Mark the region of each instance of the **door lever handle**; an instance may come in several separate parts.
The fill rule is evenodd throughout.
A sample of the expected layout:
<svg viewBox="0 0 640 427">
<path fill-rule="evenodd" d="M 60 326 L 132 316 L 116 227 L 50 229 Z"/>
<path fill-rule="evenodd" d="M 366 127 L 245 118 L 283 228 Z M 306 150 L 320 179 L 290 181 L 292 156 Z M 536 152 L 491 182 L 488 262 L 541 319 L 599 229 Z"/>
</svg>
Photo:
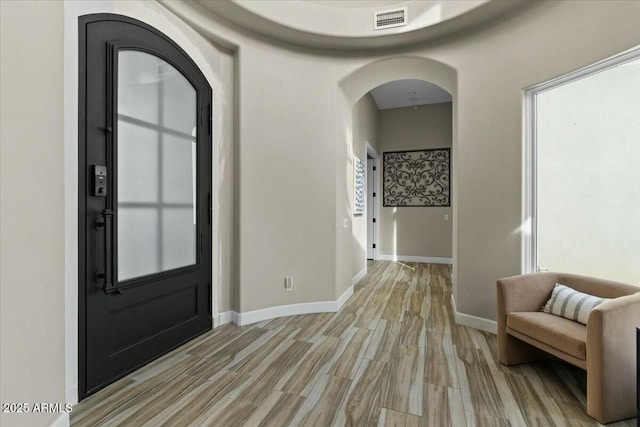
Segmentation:
<svg viewBox="0 0 640 427">
<path fill-rule="evenodd" d="M 100 279 L 104 279 L 103 290 L 106 293 L 114 293 L 121 294 L 122 292 L 113 285 L 113 256 L 112 231 L 113 211 L 110 209 L 104 209 L 101 213 L 101 217 L 96 218 L 95 225 L 96 229 L 104 228 L 104 240 L 105 264 L 104 273 L 95 272 L 94 276 L 96 280 Z"/>
</svg>

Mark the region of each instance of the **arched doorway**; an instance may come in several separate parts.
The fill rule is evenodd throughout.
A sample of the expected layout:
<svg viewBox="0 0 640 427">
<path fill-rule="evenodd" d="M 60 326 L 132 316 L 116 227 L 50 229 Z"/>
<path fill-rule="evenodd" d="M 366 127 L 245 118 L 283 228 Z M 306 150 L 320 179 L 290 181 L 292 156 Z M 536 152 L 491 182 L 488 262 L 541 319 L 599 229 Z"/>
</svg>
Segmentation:
<svg viewBox="0 0 640 427">
<path fill-rule="evenodd" d="M 352 161 L 350 157 L 353 131 L 353 108 L 358 100 L 375 88 L 388 82 L 407 79 L 423 80 L 439 86 L 451 95 L 452 107 L 452 124 L 451 167 L 455 172 L 458 146 L 457 133 L 457 74 L 455 69 L 441 62 L 430 59 L 417 57 L 392 57 L 372 62 L 357 69 L 345 77 L 339 82 L 338 121 L 337 163 L 338 171 L 344 164 L 345 172 Z M 452 270 L 453 298 L 457 298 L 456 274 L 457 242 L 457 180 L 454 172 L 451 184 L 452 230 Z M 338 232 L 336 236 L 336 280 L 339 284 L 351 278 L 347 275 L 352 271 L 342 265 L 340 247 L 353 244 L 346 241 L 345 237 Z M 336 201 L 336 218 L 339 219 L 347 216 L 350 209 L 348 195 L 337 194 Z M 347 173 L 344 174 L 345 188 L 348 181 Z M 341 183 L 337 182 L 339 189 Z"/>
</svg>

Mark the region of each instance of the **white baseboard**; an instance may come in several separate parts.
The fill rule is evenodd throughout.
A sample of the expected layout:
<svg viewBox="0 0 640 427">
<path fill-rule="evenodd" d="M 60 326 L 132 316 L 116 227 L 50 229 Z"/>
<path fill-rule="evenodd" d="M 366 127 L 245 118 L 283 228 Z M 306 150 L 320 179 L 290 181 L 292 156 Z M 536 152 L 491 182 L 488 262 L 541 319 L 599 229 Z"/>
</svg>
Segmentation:
<svg viewBox="0 0 640 427">
<path fill-rule="evenodd" d="M 353 286 L 355 285 L 366 276 L 367 272 L 367 268 L 365 264 L 365 267 L 357 274 L 352 278 L 352 282 L 351 285 Z"/>
<path fill-rule="evenodd" d="M 497 322 L 495 321 L 479 317 L 463 313 L 458 312 L 456 308 L 455 301 L 452 294 L 451 298 L 452 306 L 454 313 L 456 323 L 462 325 L 494 334 L 497 334 Z"/>
<path fill-rule="evenodd" d="M 232 311 L 231 314 L 232 315 L 231 322 L 237 325 L 241 324 L 240 323 L 239 317 L 239 313 L 235 311 Z"/>
<path fill-rule="evenodd" d="M 354 291 L 354 285 L 352 284 L 351 286 L 346 289 L 336 302 L 336 305 L 335 310 L 331 310 L 334 312 L 338 311 L 351 296 L 353 295 Z M 364 270 L 366 276 L 366 267 Z"/>
<path fill-rule="evenodd" d="M 340 297 L 335 301 L 327 301 L 304 303 L 284 305 L 240 313 L 233 311 L 219 313 L 216 326 L 220 326 L 229 323 L 233 323 L 237 325 L 242 326 L 281 317 L 316 313 L 333 312 L 337 312 L 342 306 L 353 294 L 353 285 L 346 289 Z"/>
<path fill-rule="evenodd" d="M 225 324 L 232 323 L 234 319 L 234 315 L 237 314 L 235 311 L 228 311 L 220 313 L 219 313 L 215 319 L 214 320 L 214 327 L 221 326 Z"/>
<path fill-rule="evenodd" d="M 77 386 L 66 390 L 66 396 L 65 403 L 68 403 L 74 405 L 79 402 L 78 401 L 78 391 Z"/>
<path fill-rule="evenodd" d="M 296 304 L 284 305 L 272 307 L 240 313 L 236 313 L 237 320 L 234 323 L 241 326 L 281 317 L 306 314 L 337 311 L 336 307 L 337 303 L 334 301 L 324 301 L 320 302 L 302 303 Z"/>
<path fill-rule="evenodd" d="M 61 413 L 54 421 L 50 426 L 51 427 L 69 427 L 70 425 L 70 418 L 69 413 Z"/>
<path fill-rule="evenodd" d="M 409 262 L 430 263 L 437 264 L 452 264 L 452 258 L 436 257 L 413 256 L 397 255 L 379 254 L 379 260 Z"/>
</svg>

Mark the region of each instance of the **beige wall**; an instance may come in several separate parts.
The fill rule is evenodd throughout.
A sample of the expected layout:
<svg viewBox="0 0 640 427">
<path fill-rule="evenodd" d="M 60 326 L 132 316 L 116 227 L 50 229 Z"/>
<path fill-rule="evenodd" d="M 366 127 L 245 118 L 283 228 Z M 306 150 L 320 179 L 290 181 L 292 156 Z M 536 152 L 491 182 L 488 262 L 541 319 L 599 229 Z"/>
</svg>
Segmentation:
<svg viewBox="0 0 640 427">
<path fill-rule="evenodd" d="M 1 30 L 0 137 L 0 226 L 1 362 L 0 401 L 4 403 L 65 403 L 64 370 L 64 313 L 64 248 L 63 97 L 63 4 L 59 2 L 4 2 L 0 3 Z M 2 414 L 0 424 L 8 426 L 30 426 L 49 425 L 61 415 L 56 413 Z"/>
<path fill-rule="evenodd" d="M 269 42 L 234 29 L 191 4 L 162 2 L 196 26 L 203 34 L 239 45 L 239 213 L 239 264 L 240 310 L 245 311 L 281 304 L 333 300 L 351 283 L 353 231 L 342 227 L 343 220 L 350 217 L 350 139 L 352 135 L 351 110 L 356 101 L 375 86 L 366 87 L 368 82 L 384 83 L 379 76 L 359 76 L 349 93 L 340 91 L 341 84 L 365 65 L 386 59 L 416 57 L 440 62 L 454 71 L 453 172 L 454 176 L 453 249 L 457 308 L 460 312 L 495 320 L 495 282 L 498 278 L 519 273 L 521 264 L 522 180 L 522 89 L 610 56 L 640 43 L 640 3 L 622 1 L 558 2 L 538 2 L 504 19 L 457 36 L 401 52 L 352 56 Z M 284 275 L 294 275 L 294 292 L 284 293 L 282 283 Z M 436 70 L 431 81 L 452 79 L 448 71 Z M 401 69 L 392 74 L 403 79 Z"/>
<path fill-rule="evenodd" d="M 243 44 L 239 51 L 240 103 L 239 107 L 240 135 L 237 153 L 239 157 L 239 181 L 236 191 L 240 208 L 236 215 L 240 229 L 236 242 L 239 246 L 239 311 L 245 312 L 274 306 L 307 302 L 335 300 L 334 276 L 335 214 L 334 206 L 335 188 L 332 178 L 336 175 L 334 146 L 335 90 L 326 90 L 336 84 L 332 60 L 314 55 L 283 50 L 260 42 Z M 293 276 L 293 291 L 287 292 L 284 288 L 284 276 Z M 345 246 L 345 254 L 350 271 L 350 246 Z M 351 149 L 345 144 L 344 153 Z M 344 185 L 344 196 L 349 196 Z"/>
<path fill-rule="evenodd" d="M 353 156 L 360 158 L 366 165 L 367 157 L 367 142 L 377 153 L 379 144 L 378 128 L 379 112 L 376 104 L 371 95 L 367 94 L 358 101 L 354 106 L 352 111 L 353 123 Z M 366 267 L 367 223 L 367 213 L 356 216 L 352 216 L 352 232 L 353 236 L 352 245 L 352 274 L 354 277 L 363 271 Z M 351 206 L 352 212 L 354 207 L 353 193 L 354 183 L 352 178 L 350 183 L 351 199 Z M 366 209 L 372 209 L 372 206 L 366 206 Z"/>
<path fill-rule="evenodd" d="M 425 257 L 452 258 L 452 226 L 453 220 L 451 207 L 381 207 L 381 255 L 390 255 Z M 381 110 L 379 118 L 380 152 L 411 150 L 452 147 L 452 103 L 421 105 L 416 111 L 412 107 Z"/>
</svg>

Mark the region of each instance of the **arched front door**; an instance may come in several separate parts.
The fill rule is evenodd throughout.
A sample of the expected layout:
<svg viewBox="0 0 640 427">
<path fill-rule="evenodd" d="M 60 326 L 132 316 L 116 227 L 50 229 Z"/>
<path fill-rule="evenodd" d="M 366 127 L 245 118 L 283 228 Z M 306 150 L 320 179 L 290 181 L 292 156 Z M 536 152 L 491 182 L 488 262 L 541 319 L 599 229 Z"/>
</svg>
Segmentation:
<svg viewBox="0 0 640 427">
<path fill-rule="evenodd" d="M 79 18 L 80 58 L 79 85 L 79 395 L 83 398 L 150 361 L 211 328 L 211 89 L 202 73 L 184 51 L 165 35 L 144 23 L 118 15 L 98 14 Z"/>
</svg>

